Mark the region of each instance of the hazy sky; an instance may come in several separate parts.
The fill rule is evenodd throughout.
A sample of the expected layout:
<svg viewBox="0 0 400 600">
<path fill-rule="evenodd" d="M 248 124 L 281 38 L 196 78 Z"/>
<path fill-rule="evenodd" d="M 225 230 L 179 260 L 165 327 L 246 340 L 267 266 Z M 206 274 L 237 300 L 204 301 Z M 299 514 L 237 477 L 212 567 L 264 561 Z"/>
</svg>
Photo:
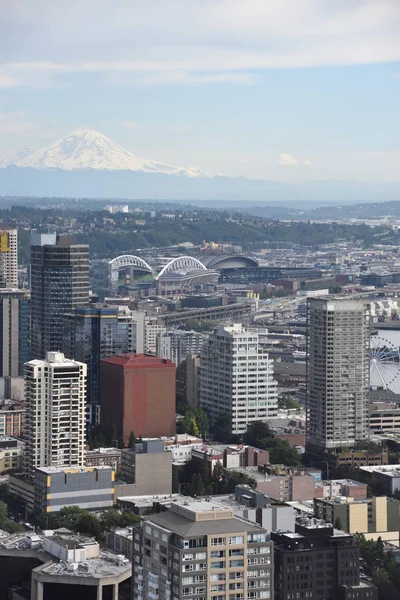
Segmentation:
<svg viewBox="0 0 400 600">
<path fill-rule="evenodd" d="M 141 156 L 184 166 L 193 165 L 210 172 L 289 181 L 316 179 L 356 179 L 364 181 L 400 181 L 400 0 L 0 0 L 0 158 L 25 147 L 36 149 L 49 144 L 70 131 L 86 125 L 98 130 Z"/>
</svg>

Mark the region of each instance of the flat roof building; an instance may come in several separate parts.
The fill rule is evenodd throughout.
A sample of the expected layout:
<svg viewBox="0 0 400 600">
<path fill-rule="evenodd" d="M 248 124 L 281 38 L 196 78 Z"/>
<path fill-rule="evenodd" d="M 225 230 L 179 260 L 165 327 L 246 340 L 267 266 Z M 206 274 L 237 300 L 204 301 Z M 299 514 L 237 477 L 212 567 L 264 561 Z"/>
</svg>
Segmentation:
<svg viewBox="0 0 400 600">
<path fill-rule="evenodd" d="M 148 438 L 156 438 L 175 435 L 176 426 L 175 397 L 175 365 L 169 360 L 145 354 L 122 354 L 101 360 L 100 373 L 101 424 L 110 429 L 115 424 L 118 436 L 123 438 L 127 445 L 132 431 L 136 437 Z"/>
<path fill-rule="evenodd" d="M 235 597 L 250 598 L 273 598 L 274 581 L 273 576 L 273 546 L 267 535 L 266 530 L 255 524 L 235 516 L 233 510 L 208 501 L 186 500 L 182 502 L 173 502 L 169 511 L 143 518 L 141 524 L 134 527 L 133 576 L 133 600 L 146 600 L 156 594 L 159 600 L 176 599 L 188 596 L 210 600 L 220 597 L 225 599 L 229 594 L 229 590 L 234 590 Z M 256 595 L 258 588 L 262 589 L 262 596 Z"/>
</svg>

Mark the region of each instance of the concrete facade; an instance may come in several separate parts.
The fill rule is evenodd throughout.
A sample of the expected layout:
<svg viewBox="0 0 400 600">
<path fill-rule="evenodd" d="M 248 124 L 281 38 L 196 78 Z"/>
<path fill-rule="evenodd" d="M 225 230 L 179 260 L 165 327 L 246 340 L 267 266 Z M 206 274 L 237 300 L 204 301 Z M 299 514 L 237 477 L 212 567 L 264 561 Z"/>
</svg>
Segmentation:
<svg viewBox="0 0 400 600">
<path fill-rule="evenodd" d="M 273 572 L 274 557 L 272 544 L 264 528 L 235 516 L 232 510 L 210 502 L 185 500 L 184 502 L 173 502 L 169 511 L 144 518 L 141 524 L 133 528 L 134 541 L 133 554 L 133 600 L 147 600 L 155 597 L 161 600 L 189 597 L 203 598 L 209 600 L 228 597 L 228 589 L 237 591 L 230 594 L 236 598 L 261 598 L 256 588 L 262 588 L 264 599 L 273 598 L 274 581 Z"/>
<path fill-rule="evenodd" d="M 56 512 L 67 506 L 78 506 L 83 509 L 89 510 L 110 508 L 113 504 L 114 496 L 114 484 L 115 476 L 112 467 L 104 466 L 102 467 L 84 467 L 77 469 L 40 468 L 35 470 L 35 508 L 42 512 Z"/>
<path fill-rule="evenodd" d="M 266 420 L 277 415 L 277 384 L 273 376 L 273 362 L 269 357 L 268 351 L 260 341 L 258 333 L 247 331 L 239 324 L 235 324 L 229 327 L 219 326 L 209 338 L 201 353 L 200 388 L 200 406 L 206 410 L 212 423 L 222 413 L 230 414 L 231 430 L 233 434 L 241 434 L 245 432 L 249 423 L 261 420 Z"/>
<path fill-rule="evenodd" d="M 84 463 L 85 420 L 86 386 L 86 376 L 87 368 L 86 364 L 67 359 L 61 352 L 49 352 L 45 360 L 33 360 L 25 364 L 26 431 L 26 451 L 24 457 L 24 472 L 33 476 L 35 468 L 51 466 L 62 467 L 81 467 Z"/>
<path fill-rule="evenodd" d="M 308 350 L 307 373 L 307 445 L 310 450 L 330 450 L 342 447 L 352 447 L 357 441 L 366 439 L 368 431 L 369 407 L 368 399 L 370 364 L 369 348 L 370 340 L 370 306 L 367 301 L 343 298 L 309 298 L 307 304 L 307 342 Z"/>
<path fill-rule="evenodd" d="M 115 491 L 116 497 L 122 496 L 133 495 L 141 496 L 151 494 L 155 495 L 160 494 L 168 494 L 172 493 L 172 453 L 164 450 L 164 444 L 162 440 L 153 440 L 135 444 L 133 448 L 126 449 L 122 450 L 121 465 L 121 478 L 129 484 L 129 487 L 125 486 L 117 486 Z"/>
</svg>

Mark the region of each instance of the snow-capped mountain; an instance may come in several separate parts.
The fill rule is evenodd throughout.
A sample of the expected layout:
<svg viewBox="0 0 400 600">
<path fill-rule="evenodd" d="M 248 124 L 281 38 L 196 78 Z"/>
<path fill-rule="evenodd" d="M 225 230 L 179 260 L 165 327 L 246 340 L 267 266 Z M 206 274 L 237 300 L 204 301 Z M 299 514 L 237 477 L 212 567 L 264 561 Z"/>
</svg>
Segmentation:
<svg viewBox="0 0 400 600">
<path fill-rule="evenodd" d="M 98 132 L 91 129 L 79 129 L 71 133 L 44 149 L 32 152 L 25 148 L 20 151 L 14 156 L 0 161 L 0 167 L 16 166 L 21 167 L 28 167 L 36 169 L 60 169 L 68 171 L 84 169 L 90 169 L 112 171 L 119 171 L 126 170 L 147 173 L 159 173 L 171 175 L 183 175 L 187 177 L 207 177 L 208 175 L 194 168 L 183 168 L 142 158 L 129 151 L 125 150 L 122 146 Z"/>
</svg>

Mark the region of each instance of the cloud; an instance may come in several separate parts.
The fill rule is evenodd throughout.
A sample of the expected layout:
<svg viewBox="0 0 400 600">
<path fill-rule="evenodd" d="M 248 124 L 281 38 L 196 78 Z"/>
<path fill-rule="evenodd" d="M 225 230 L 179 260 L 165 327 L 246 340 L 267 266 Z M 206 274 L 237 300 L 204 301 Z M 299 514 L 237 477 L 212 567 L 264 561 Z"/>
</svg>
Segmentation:
<svg viewBox="0 0 400 600">
<path fill-rule="evenodd" d="M 43 137 L 50 137 L 54 136 L 54 132 L 52 131 L 46 126 L 41 123 L 39 123 L 29 120 L 27 113 L 15 111 L 16 112 L 0 113 L 0 136 L 11 135 Z"/>
<path fill-rule="evenodd" d="M 7 75 L 3 75 L 2 77 L 0 74 L 0 89 L 2 88 L 7 89 L 17 87 L 18 83 L 17 80 L 12 78 Z"/>
<path fill-rule="evenodd" d="M 67 2 L 51 2 L 47 0 L 15 0 L 2 3 L 2 24 L 0 28 L 3 50 L 0 81 L 10 82 L 7 87 L 18 85 L 36 85 L 41 79 L 54 85 L 76 73 L 98 74 L 105 83 L 162 84 L 205 84 L 220 83 L 239 85 L 251 84 L 259 73 L 269 69 L 356 65 L 400 61 L 400 2 L 396 0 L 321 0 L 247 0 L 154 0 L 148 3 L 137 0 L 119 0 L 117 4 L 111 0 L 71 0 Z M 131 79 L 124 77 L 113 81 L 109 76 L 121 73 L 137 75 Z"/>
<path fill-rule="evenodd" d="M 311 163 L 308 159 L 304 160 L 300 160 L 291 155 L 287 153 L 281 153 L 279 156 L 278 163 L 283 166 L 309 166 L 312 164 Z"/>
</svg>

